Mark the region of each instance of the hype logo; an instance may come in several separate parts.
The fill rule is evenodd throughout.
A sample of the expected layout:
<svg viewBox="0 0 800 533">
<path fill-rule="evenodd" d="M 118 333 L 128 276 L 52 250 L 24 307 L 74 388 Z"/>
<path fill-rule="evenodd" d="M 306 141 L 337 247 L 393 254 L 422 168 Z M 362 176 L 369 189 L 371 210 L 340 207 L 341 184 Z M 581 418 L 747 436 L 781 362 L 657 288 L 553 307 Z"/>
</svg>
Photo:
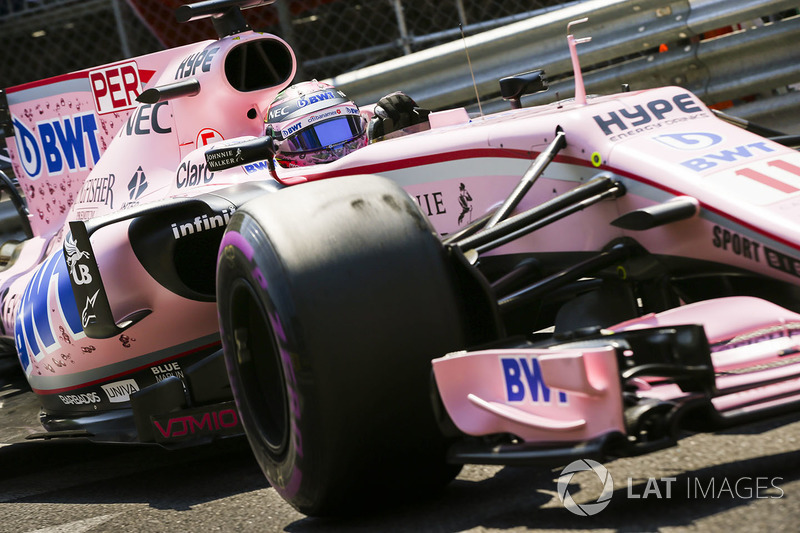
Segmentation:
<svg viewBox="0 0 800 533">
<path fill-rule="evenodd" d="M 690 133 L 684 133 L 664 134 L 653 137 L 654 140 L 674 149 L 683 150 L 702 150 L 718 144 L 723 140 L 719 134 L 710 133 L 692 132 Z"/>
</svg>

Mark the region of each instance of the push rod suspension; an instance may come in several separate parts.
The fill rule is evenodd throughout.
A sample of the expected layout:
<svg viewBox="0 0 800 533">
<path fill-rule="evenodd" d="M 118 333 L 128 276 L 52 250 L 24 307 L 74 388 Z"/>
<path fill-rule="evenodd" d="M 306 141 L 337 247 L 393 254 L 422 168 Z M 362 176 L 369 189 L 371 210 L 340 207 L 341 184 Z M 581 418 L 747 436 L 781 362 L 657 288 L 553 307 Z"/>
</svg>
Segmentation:
<svg viewBox="0 0 800 533">
<path fill-rule="evenodd" d="M 511 213 L 561 149 L 566 146 L 566 139 L 564 131 L 559 127 L 553 140 L 534 160 L 524 174 L 511 194 L 486 224 L 486 230 L 494 227 Z"/>
<path fill-rule="evenodd" d="M 600 174 L 588 182 L 552 199 L 515 216 L 501 222 L 492 228 L 482 230 L 475 234 L 454 242 L 464 251 L 473 249 L 479 252 L 488 251 L 541 227 L 608 197 L 618 197 L 625 193 L 622 185 L 616 182 L 608 175 Z"/>
</svg>

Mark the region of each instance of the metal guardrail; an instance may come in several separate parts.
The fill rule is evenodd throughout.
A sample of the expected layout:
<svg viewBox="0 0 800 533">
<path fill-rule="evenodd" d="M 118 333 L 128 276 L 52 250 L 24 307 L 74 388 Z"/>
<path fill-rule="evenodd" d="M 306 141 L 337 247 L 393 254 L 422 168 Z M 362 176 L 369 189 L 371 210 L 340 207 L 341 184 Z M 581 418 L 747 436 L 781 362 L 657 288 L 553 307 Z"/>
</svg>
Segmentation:
<svg viewBox="0 0 800 533">
<path fill-rule="evenodd" d="M 737 107 L 734 113 L 750 120 L 766 119 L 773 128 L 799 134 L 800 97 L 785 88 L 800 83 L 800 19 L 797 0 L 637 0 L 591 0 L 419 52 L 328 79 L 360 104 L 373 102 L 398 89 L 410 94 L 422 106 L 434 109 L 475 104 L 475 90 L 467 61 L 468 53 L 485 112 L 509 107 L 498 99 L 500 77 L 543 67 L 552 83 L 548 92 L 523 98 L 523 105 L 537 105 L 573 96 L 572 68 L 566 42 L 566 23 L 588 16 L 588 23 L 572 27 L 577 38 L 590 36 L 593 40 L 578 47 L 588 93 L 618 92 L 621 83 L 628 83 L 633 90 L 666 85 L 680 85 L 694 92 L 708 104 L 759 96 L 755 102 Z M 727 27 L 742 28 L 714 38 L 702 38 L 705 33 Z"/>
</svg>

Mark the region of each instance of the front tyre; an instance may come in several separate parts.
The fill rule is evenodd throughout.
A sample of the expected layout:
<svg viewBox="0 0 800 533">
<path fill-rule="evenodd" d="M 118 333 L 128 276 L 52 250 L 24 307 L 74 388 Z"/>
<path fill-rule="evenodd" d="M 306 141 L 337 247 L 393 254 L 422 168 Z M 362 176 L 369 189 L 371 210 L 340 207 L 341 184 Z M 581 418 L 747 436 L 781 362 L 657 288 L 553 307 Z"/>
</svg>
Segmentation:
<svg viewBox="0 0 800 533">
<path fill-rule="evenodd" d="M 311 516 L 346 512 L 356 505 L 380 503 L 401 494 L 427 492 L 448 483 L 459 469 L 445 463 L 446 442 L 435 424 L 429 393 L 430 359 L 466 346 L 465 321 L 446 253 L 437 235 L 410 197 L 392 182 L 373 176 L 357 176 L 309 183 L 251 200 L 233 216 L 222 241 L 218 263 L 217 292 L 222 337 L 232 388 L 251 447 L 270 484 L 294 507 Z"/>
</svg>

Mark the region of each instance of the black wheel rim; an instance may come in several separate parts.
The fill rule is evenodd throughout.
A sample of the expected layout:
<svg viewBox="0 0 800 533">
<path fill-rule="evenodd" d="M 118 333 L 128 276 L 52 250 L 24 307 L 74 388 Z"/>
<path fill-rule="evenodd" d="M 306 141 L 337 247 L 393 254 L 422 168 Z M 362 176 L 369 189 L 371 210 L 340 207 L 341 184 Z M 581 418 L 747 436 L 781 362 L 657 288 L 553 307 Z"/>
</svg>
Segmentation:
<svg viewBox="0 0 800 533">
<path fill-rule="evenodd" d="M 234 340 L 233 347 L 238 362 L 241 391 L 248 408 L 253 415 L 251 422 L 268 452 L 274 459 L 279 460 L 284 457 L 288 448 L 289 421 L 288 397 L 279 348 L 274 340 L 273 329 L 266 312 L 251 285 L 242 279 L 233 285 L 230 295 L 231 323 Z"/>
</svg>

